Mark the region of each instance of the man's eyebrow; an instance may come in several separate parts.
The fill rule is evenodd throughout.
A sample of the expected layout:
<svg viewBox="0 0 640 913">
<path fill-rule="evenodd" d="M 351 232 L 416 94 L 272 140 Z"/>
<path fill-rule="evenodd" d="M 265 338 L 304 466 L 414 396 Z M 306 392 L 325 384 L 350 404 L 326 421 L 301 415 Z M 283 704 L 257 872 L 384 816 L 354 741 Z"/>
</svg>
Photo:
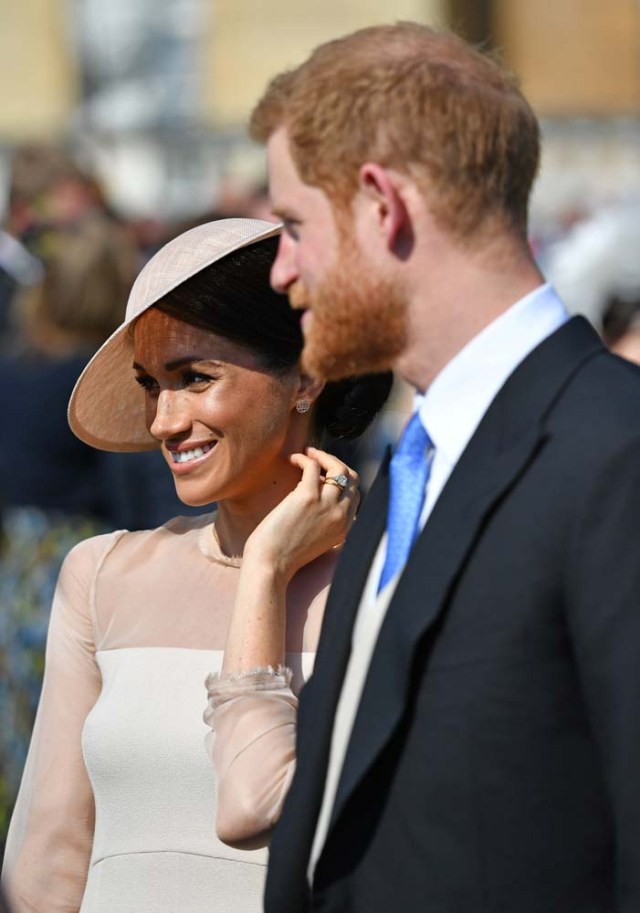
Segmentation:
<svg viewBox="0 0 640 913">
<path fill-rule="evenodd" d="M 282 221 L 295 221 L 297 218 L 296 214 L 290 209 L 285 206 L 279 206 L 271 204 L 271 211 L 273 215 L 277 217 Z"/>
</svg>

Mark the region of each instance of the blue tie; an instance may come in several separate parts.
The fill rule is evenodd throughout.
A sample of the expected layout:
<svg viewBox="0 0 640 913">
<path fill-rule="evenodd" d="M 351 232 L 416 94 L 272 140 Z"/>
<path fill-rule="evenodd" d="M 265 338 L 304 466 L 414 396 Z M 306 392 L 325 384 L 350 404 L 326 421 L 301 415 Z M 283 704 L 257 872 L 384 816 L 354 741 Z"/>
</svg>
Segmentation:
<svg viewBox="0 0 640 913">
<path fill-rule="evenodd" d="M 387 525 L 388 540 L 386 557 L 378 587 L 378 593 L 401 570 L 407 560 L 419 530 L 418 525 L 425 498 L 425 489 L 430 469 L 430 454 L 431 442 L 416 411 L 405 428 L 390 462 L 390 486 Z"/>
</svg>

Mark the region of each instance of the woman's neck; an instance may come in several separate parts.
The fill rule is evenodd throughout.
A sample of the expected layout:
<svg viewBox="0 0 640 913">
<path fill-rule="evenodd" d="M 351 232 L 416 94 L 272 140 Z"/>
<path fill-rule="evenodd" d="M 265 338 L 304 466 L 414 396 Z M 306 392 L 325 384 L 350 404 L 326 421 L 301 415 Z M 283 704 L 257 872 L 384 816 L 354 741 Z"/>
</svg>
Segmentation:
<svg viewBox="0 0 640 913">
<path fill-rule="evenodd" d="M 231 498 L 218 502 L 215 523 L 216 534 L 221 549 L 227 556 L 242 556 L 248 538 L 261 521 L 295 488 L 300 479 L 300 470 L 285 462 L 281 471 L 268 486 L 264 486 L 258 491 L 240 498 Z"/>
</svg>

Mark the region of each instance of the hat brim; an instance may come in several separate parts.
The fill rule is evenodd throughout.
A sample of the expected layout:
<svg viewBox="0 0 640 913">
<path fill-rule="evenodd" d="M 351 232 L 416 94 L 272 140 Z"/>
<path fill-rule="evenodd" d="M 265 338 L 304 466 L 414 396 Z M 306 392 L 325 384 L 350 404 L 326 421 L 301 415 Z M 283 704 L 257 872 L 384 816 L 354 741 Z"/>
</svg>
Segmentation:
<svg viewBox="0 0 640 913">
<path fill-rule="evenodd" d="M 114 452 L 150 451 L 160 446 L 146 428 L 144 392 L 136 381 L 134 370 L 133 325 L 139 316 L 187 279 L 233 252 L 280 233 L 281 224 L 247 219 L 227 219 L 195 227 L 164 246 L 145 266 L 132 289 L 124 322 L 100 348 L 87 364 L 76 383 L 69 402 L 68 413 L 69 426 L 77 437 L 94 448 Z M 189 260 L 187 268 L 176 269 L 175 262 L 181 263 L 181 253 Z M 198 257 L 198 243 L 202 244 L 202 256 Z M 216 234 L 216 244 L 211 244 L 211 234 Z"/>
<path fill-rule="evenodd" d="M 155 449 L 160 445 L 149 433 L 146 426 L 144 392 L 136 382 L 133 367 L 133 346 L 132 325 L 138 315 L 132 321 L 121 327 L 110 337 L 89 362 L 78 379 L 69 403 L 68 416 L 69 425 L 76 436 L 91 446 L 105 451 L 146 451 Z"/>
</svg>

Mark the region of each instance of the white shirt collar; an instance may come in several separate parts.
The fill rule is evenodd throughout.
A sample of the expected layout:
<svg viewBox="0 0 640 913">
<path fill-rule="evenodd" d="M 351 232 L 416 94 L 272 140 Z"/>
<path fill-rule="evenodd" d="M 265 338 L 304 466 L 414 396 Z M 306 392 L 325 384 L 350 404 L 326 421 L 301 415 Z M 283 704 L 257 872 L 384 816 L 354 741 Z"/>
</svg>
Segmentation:
<svg viewBox="0 0 640 913">
<path fill-rule="evenodd" d="M 438 374 L 424 395 L 417 394 L 415 406 L 437 452 L 452 466 L 457 462 L 494 398 L 509 376 L 534 348 L 561 326 L 569 318 L 566 308 L 548 282 L 522 298 L 475 336 Z"/>
</svg>

